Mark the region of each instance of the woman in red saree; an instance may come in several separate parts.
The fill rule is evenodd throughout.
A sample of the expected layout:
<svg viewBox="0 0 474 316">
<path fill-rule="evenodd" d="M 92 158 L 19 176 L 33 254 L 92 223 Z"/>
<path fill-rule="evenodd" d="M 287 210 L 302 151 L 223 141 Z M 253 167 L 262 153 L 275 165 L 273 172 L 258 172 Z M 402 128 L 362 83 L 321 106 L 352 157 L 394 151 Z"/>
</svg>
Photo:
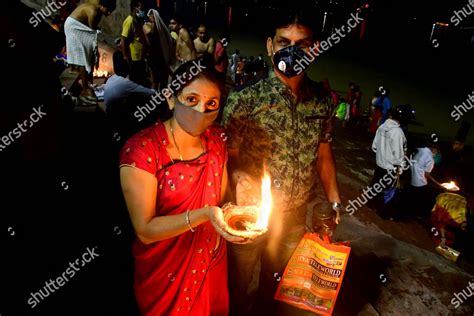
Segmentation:
<svg viewBox="0 0 474 316">
<path fill-rule="evenodd" d="M 121 151 L 120 172 L 122 188 L 130 215 L 137 237 L 133 247 L 135 262 L 134 286 L 136 299 L 142 315 L 228 315 L 228 301 L 226 245 L 221 236 L 232 242 L 244 241 L 228 234 L 219 204 L 222 200 L 227 184 L 227 154 L 223 132 L 219 127 L 211 125 L 219 111 L 220 89 L 219 81 L 212 70 L 203 70 L 196 75 L 197 62 L 188 62 L 177 69 L 172 80 L 179 88 L 168 99 L 168 104 L 175 109 L 171 120 L 157 123 L 130 138 Z"/>
</svg>

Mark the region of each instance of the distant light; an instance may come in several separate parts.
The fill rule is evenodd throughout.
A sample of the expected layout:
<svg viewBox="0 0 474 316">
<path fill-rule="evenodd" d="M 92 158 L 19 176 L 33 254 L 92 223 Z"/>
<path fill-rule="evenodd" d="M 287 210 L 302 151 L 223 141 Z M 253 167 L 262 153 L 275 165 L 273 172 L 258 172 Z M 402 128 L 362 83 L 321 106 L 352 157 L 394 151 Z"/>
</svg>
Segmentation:
<svg viewBox="0 0 474 316">
<path fill-rule="evenodd" d="M 364 8 L 368 9 L 366 8 L 369 8 L 369 4 L 366 4 L 365 3 Z"/>
</svg>

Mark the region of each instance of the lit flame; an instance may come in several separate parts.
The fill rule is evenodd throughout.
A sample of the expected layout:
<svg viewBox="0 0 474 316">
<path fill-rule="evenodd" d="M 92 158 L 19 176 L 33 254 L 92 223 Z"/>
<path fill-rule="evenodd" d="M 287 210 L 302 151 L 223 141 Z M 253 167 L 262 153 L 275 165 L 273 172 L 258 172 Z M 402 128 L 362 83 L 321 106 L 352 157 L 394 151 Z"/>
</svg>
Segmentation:
<svg viewBox="0 0 474 316">
<path fill-rule="evenodd" d="M 272 205 L 271 185 L 271 181 L 270 177 L 266 171 L 262 180 L 262 197 L 260 209 L 255 226 L 255 228 L 260 229 L 266 229 L 268 226 Z"/>
<path fill-rule="evenodd" d="M 94 70 L 93 72 L 93 76 L 96 77 L 106 77 L 108 76 L 108 72 L 104 70 Z"/>
<path fill-rule="evenodd" d="M 442 183 L 441 185 L 446 189 L 452 191 L 459 191 L 460 188 L 456 185 L 454 181 L 450 181 L 449 183 Z"/>
</svg>

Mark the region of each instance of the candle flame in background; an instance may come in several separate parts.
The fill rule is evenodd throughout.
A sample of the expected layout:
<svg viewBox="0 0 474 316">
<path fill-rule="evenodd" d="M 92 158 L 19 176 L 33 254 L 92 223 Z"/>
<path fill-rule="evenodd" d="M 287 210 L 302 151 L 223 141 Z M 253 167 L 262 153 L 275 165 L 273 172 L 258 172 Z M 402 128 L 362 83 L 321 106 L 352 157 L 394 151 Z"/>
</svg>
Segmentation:
<svg viewBox="0 0 474 316">
<path fill-rule="evenodd" d="M 452 191 L 459 191 L 460 189 L 456 184 L 454 181 L 450 181 L 449 183 L 442 183 L 441 185 L 446 189 Z"/>
<path fill-rule="evenodd" d="M 96 77 L 106 77 L 108 76 L 108 72 L 104 70 L 94 70 L 93 72 L 93 76 Z"/>
<path fill-rule="evenodd" d="M 255 228 L 260 229 L 266 229 L 268 226 L 272 205 L 271 184 L 271 180 L 269 175 L 265 170 L 264 176 L 262 180 L 262 185 L 261 189 L 262 193 L 262 197 L 260 210 L 255 224 Z"/>
</svg>

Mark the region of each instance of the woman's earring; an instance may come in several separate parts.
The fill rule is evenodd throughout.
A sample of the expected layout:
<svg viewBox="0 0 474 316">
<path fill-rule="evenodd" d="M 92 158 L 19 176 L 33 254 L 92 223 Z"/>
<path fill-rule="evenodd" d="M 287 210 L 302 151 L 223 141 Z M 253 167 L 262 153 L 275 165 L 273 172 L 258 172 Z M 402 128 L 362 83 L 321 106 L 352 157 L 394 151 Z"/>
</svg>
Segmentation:
<svg viewBox="0 0 474 316">
<path fill-rule="evenodd" d="M 170 110 L 173 110 L 175 106 L 175 99 L 173 98 L 169 98 L 167 99 L 168 105 Z"/>
</svg>

